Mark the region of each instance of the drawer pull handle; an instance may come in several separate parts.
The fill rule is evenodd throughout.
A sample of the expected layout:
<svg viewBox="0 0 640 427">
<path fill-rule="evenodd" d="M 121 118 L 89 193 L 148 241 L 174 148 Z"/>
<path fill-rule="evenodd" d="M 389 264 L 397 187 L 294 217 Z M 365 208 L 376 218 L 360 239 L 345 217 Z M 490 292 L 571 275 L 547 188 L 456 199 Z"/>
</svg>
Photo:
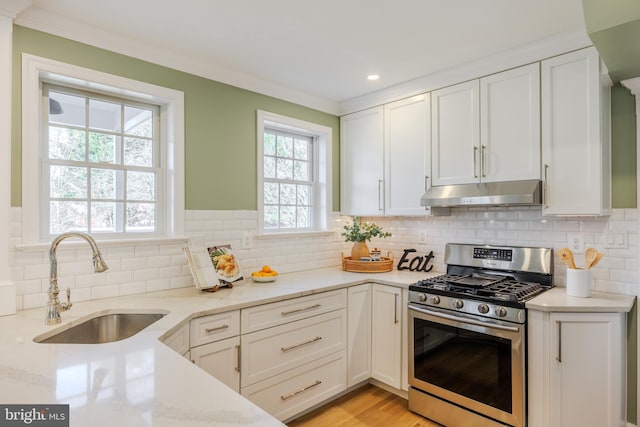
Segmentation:
<svg viewBox="0 0 640 427">
<path fill-rule="evenodd" d="M 319 341 L 323 338 L 319 336 L 316 336 L 316 337 L 307 341 L 297 344 L 286 347 L 281 347 L 281 351 L 284 352 L 303 346 L 309 344 Z"/>
<path fill-rule="evenodd" d="M 316 380 L 313 384 L 307 386 L 293 392 L 287 395 L 285 395 L 281 396 L 281 400 L 284 401 L 301 393 L 319 385 L 322 383 L 320 380 Z"/>
<path fill-rule="evenodd" d="M 206 333 L 210 333 L 215 332 L 221 330 L 228 329 L 229 327 L 229 325 L 228 324 L 224 324 L 222 325 L 217 327 L 211 328 L 206 328 L 205 331 Z"/>
<path fill-rule="evenodd" d="M 236 348 L 237 362 L 235 370 L 236 372 L 240 372 L 241 370 L 241 356 L 240 345 L 236 345 L 235 348 Z"/>
<path fill-rule="evenodd" d="M 282 316 L 286 316 L 292 314 L 308 310 L 321 307 L 321 304 L 318 303 L 307 307 L 286 311 L 281 312 L 281 314 Z"/>
</svg>

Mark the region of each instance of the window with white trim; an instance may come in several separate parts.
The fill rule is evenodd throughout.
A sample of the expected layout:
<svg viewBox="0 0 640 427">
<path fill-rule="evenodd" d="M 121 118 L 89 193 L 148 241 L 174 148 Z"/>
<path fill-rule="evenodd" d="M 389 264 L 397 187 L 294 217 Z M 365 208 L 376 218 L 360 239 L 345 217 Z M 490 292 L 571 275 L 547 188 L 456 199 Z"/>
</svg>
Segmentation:
<svg viewBox="0 0 640 427">
<path fill-rule="evenodd" d="M 313 232 L 327 230 L 327 217 L 331 203 L 331 128 L 258 110 L 258 189 L 259 233 L 264 234 Z"/>
<path fill-rule="evenodd" d="M 162 213 L 158 206 L 162 206 L 163 182 L 160 170 L 160 139 L 159 106 L 67 87 L 45 84 L 43 88 L 44 116 L 42 133 L 42 196 L 46 212 L 42 217 L 44 230 L 51 236 L 68 231 L 80 231 L 95 234 L 118 234 L 130 236 L 134 234 L 156 235 L 162 228 Z"/>
<path fill-rule="evenodd" d="M 50 242 L 53 236 L 69 230 L 86 231 L 100 239 L 163 238 L 182 237 L 184 218 L 184 94 L 180 91 L 23 53 L 22 77 L 22 188 L 23 244 Z"/>
</svg>

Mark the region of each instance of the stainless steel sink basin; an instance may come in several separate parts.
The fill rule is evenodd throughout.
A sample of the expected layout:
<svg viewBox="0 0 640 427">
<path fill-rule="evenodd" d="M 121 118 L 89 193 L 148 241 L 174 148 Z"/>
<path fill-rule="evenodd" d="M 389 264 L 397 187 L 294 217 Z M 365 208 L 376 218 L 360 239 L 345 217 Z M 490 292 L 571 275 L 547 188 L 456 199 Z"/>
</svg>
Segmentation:
<svg viewBox="0 0 640 427">
<path fill-rule="evenodd" d="M 90 344 L 98 344 L 118 341 L 131 337 L 169 313 L 163 310 L 156 310 L 152 312 L 142 311 L 111 311 L 95 313 L 89 316 L 64 326 L 35 337 L 34 341 L 38 343 Z"/>
</svg>

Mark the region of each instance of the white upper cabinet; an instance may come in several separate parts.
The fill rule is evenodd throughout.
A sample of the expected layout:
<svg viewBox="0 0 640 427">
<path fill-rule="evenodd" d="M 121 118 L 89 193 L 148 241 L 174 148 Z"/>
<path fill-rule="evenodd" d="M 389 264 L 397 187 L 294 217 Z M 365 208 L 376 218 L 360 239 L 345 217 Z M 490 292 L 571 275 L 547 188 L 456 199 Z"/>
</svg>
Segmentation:
<svg viewBox="0 0 640 427">
<path fill-rule="evenodd" d="M 384 182 L 383 117 L 383 107 L 380 106 L 341 117 L 341 212 L 346 215 L 369 216 L 383 215 L 384 211 L 383 186 Z"/>
<path fill-rule="evenodd" d="M 420 199 L 429 184 L 431 167 L 430 150 L 430 94 L 423 94 L 391 103 L 384 106 L 384 158 L 385 162 L 384 203 L 386 215 L 426 215 L 425 207 L 421 206 Z"/>
<path fill-rule="evenodd" d="M 540 76 L 539 65 L 535 63 L 435 91 L 432 95 L 432 113 L 433 185 L 441 185 L 540 179 L 540 93 L 539 88 Z"/>
<path fill-rule="evenodd" d="M 478 164 L 479 136 L 479 80 L 475 80 L 440 89 L 432 92 L 432 148 L 433 158 L 432 163 L 433 185 L 444 185 L 477 182 L 479 178 Z"/>
<path fill-rule="evenodd" d="M 488 76 L 480 79 L 480 121 L 479 174 L 481 182 L 492 182 L 540 179 L 541 146 L 540 139 L 540 70 L 539 63 L 530 65 Z"/>
<path fill-rule="evenodd" d="M 595 48 L 591 47 L 542 61 L 542 150 L 544 203 L 543 215 L 609 215 L 611 206 L 610 133 L 610 88 L 611 82 L 603 68 Z"/>
</svg>

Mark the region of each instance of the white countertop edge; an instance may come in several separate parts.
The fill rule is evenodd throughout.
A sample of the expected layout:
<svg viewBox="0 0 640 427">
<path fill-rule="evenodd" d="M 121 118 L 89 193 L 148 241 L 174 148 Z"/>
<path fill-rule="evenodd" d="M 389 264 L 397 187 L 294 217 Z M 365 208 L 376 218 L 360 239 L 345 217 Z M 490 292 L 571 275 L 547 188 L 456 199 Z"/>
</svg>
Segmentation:
<svg viewBox="0 0 640 427">
<path fill-rule="evenodd" d="M 592 296 L 587 298 L 570 296 L 566 294 L 566 287 L 555 287 L 526 302 L 526 308 L 532 310 L 548 312 L 613 312 L 628 313 L 632 308 L 635 301 L 635 296 L 600 292 L 598 291 L 593 291 Z"/>
</svg>

